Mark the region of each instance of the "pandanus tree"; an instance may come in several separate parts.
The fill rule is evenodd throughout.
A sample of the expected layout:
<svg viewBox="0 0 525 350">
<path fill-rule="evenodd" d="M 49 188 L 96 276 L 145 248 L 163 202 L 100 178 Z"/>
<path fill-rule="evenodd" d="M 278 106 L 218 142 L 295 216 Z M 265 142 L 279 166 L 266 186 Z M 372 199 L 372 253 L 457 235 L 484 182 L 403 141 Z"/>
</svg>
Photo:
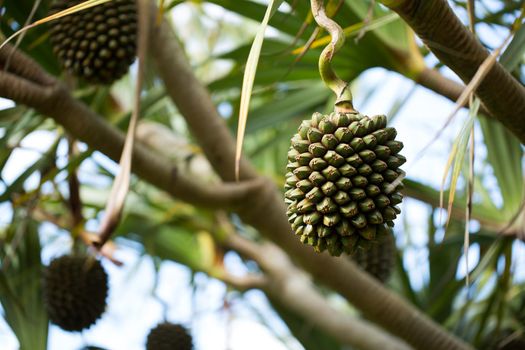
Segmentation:
<svg viewBox="0 0 525 350">
<path fill-rule="evenodd" d="M 250 1 L 6 0 L 0 2 L 1 177 L 0 290 L 3 317 L 22 349 L 46 349 L 50 322 L 77 331 L 92 325 L 120 296 L 106 297 L 107 289 L 85 294 L 100 276 L 117 275 L 121 251 L 131 251 L 155 262 L 157 280 L 167 279 L 158 270 L 172 260 L 194 275 L 208 275 L 207 282 L 227 286 L 223 312 L 237 299 L 250 305 L 249 292 L 260 290 L 292 336 L 306 349 L 454 349 L 519 347 L 524 342 L 523 247 L 523 145 L 525 141 L 525 116 L 523 4 L 514 1 L 374 0 Z M 198 324 L 175 324 L 177 309 L 167 307 L 162 318 L 143 326 L 153 331 L 136 348 L 192 347 L 190 332 L 200 334 Z M 200 288 L 193 279 L 179 288 L 191 291 Z M 99 321 L 93 328 L 109 326 Z"/>
</svg>

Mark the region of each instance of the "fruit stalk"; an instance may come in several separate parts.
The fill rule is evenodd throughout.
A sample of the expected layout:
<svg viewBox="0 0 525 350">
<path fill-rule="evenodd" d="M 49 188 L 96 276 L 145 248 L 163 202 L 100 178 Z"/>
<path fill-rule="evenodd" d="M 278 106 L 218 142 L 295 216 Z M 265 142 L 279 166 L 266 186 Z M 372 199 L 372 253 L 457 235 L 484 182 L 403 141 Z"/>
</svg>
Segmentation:
<svg viewBox="0 0 525 350">
<path fill-rule="evenodd" d="M 323 0 L 311 0 L 311 10 L 315 20 L 319 26 L 328 31 L 331 37 L 331 41 L 322 52 L 319 59 L 319 70 L 321 78 L 328 88 L 329 88 L 336 94 L 335 109 L 336 112 L 347 113 L 355 112 L 352 101 L 352 95 L 350 89 L 349 83 L 338 77 L 331 65 L 332 59 L 339 49 L 343 46 L 345 39 L 342 28 L 334 21 L 327 16 L 325 10 Z"/>
</svg>

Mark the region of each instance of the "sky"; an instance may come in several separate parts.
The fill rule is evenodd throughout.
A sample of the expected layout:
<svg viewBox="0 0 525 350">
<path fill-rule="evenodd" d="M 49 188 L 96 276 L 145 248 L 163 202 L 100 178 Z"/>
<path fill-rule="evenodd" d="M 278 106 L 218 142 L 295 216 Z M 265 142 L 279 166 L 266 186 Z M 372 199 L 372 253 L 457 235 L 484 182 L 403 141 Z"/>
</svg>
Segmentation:
<svg viewBox="0 0 525 350">
<path fill-rule="evenodd" d="M 273 312 L 263 294 L 257 291 L 248 292 L 243 297 L 230 293 L 224 285 L 201 274 L 194 276 L 196 291 L 188 287 L 192 276 L 187 267 L 171 262 L 164 262 L 160 268 L 158 285 L 155 290 L 155 268 L 151 258 L 142 256 L 129 242 L 123 242 L 116 257 L 124 262 L 124 267 L 117 267 L 106 261 L 102 262 L 110 275 L 110 292 L 107 312 L 95 326 L 81 334 L 63 332 L 58 327 L 50 326 L 49 350 L 76 350 L 85 345 L 96 345 L 115 350 L 133 350 L 144 349 L 144 340 L 150 328 L 162 321 L 165 313 L 168 320 L 191 328 L 196 350 L 242 350 L 247 349 L 260 350 L 302 349 L 301 345 L 291 336 L 287 328 Z M 398 139 L 404 142 L 403 154 L 409 161 L 403 168 L 412 179 L 439 187 L 449 148 L 467 115 L 465 111 L 460 112 L 453 123 L 416 163 L 412 161 L 444 122 L 454 107 L 453 103 L 421 87 L 417 87 L 412 96 L 392 122 L 398 131 Z M 405 78 L 381 69 L 371 69 L 363 74 L 354 88 L 354 101 L 362 113 L 369 115 L 386 114 L 395 102 L 412 89 L 413 83 Z M 405 261 L 414 287 L 418 288 L 423 285 L 428 272 L 426 244 L 426 233 L 429 208 L 414 200 L 407 199 L 403 205 L 403 213 L 411 213 L 410 227 L 396 230 L 396 239 L 398 246 L 407 247 Z M 47 149 L 53 140 L 53 133 L 41 131 L 33 134 L 22 142 L 25 149 L 16 149 L 1 175 L 8 183 L 14 180 L 20 173 L 37 159 L 40 151 Z M 52 225 L 43 225 L 43 240 L 50 237 L 60 237 L 43 251 L 43 260 L 47 263 L 53 257 L 67 252 L 70 244 L 66 234 L 58 232 Z M 16 340 L 6 324 L 0 319 L 0 349 L 17 350 Z M 225 262 L 231 270 L 242 270 L 242 264 L 236 255 L 229 255 Z M 8 208 L 0 203 L 0 226 L 9 221 Z M 480 255 L 474 246 L 469 254 L 470 266 L 474 265 Z M 188 10 L 181 6 L 176 15 L 179 20 L 189 15 Z M 525 254 L 517 254 L 517 266 L 525 266 Z M 214 5 L 210 9 L 213 16 L 225 16 Z M 97 158 L 115 167 L 114 163 L 98 153 Z M 0 98 L 0 109 L 10 106 L 10 102 Z M 364 100 L 370 89 L 377 89 L 372 98 Z M 199 47 L 186 47 L 198 55 Z M 445 69 L 444 74 L 455 79 L 454 74 Z M 525 272 L 522 268 L 517 274 L 525 279 Z M 179 23 L 180 30 L 184 36 L 184 23 Z M 464 263 L 457 274 L 464 275 Z M 402 215 L 397 222 L 403 222 L 406 218 Z M 498 37 L 490 34 L 496 44 Z M 226 299 L 230 304 L 228 308 L 224 308 Z M 480 145 L 478 152 L 485 152 Z M 88 160 L 84 166 L 90 166 Z"/>
</svg>

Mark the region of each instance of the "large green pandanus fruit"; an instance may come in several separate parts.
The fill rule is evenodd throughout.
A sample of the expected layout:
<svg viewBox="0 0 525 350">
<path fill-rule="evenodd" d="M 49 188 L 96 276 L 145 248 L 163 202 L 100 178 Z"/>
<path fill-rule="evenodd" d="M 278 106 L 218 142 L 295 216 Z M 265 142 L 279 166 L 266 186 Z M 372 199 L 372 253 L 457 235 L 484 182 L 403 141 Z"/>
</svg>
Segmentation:
<svg viewBox="0 0 525 350">
<path fill-rule="evenodd" d="M 389 227 L 394 225 L 393 221 L 401 210 L 396 206 L 403 200 L 399 191 L 402 187 L 401 180 L 405 173 L 398 168 L 407 160 L 399 153 L 404 145 L 395 139 L 397 133 L 394 128 L 386 126 L 387 118 L 383 115 L 368 117 L 356 112 L 348 113 L 335 112 L 329 115 L 314 113 L 311 119 L 303 121 L 291 142 L 288 159 L 285 187 L 285 200 L 288 206 L 287 214 L 293 230 L 303 243 L 312 246 L 318 253 L 327 250 L 332 256 L 338 256 L 344 252 L 351 255 L 359 248 L 366 249 L 374 242 L 389 233 Z"/>
<path fill-rule="evenodd" d="M 65 16 L 51 22 L 51 31 L 50 38 L 54 51 L 63 67 L 73 75 L 87 82 L 97 84 L 109 84 L 122 77 L 127 72 L 130 65 L 135 60 L 137 35 L 137 8 L 135 0 L 114 0 Z M 50 13 L 53 14 L 84 2 L 84 0 L 56 0 L 51 7 Z"/>
</svg>

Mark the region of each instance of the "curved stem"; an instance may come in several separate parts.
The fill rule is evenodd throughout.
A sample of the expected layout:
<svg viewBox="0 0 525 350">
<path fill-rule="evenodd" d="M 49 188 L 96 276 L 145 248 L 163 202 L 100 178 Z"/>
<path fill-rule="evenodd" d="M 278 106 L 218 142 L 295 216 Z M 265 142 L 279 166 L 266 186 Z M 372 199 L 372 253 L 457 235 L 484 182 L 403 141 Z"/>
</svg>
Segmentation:
<svg viewBox="0 0 525 350">
<path fill-rule="evenodd" d="M 339 49 L 343 46 L 345 39 L 342 28 L 334 21 L 327 16 L 324 7 L 324 0 L 311 0 L 311 9 L 317 24 L 329 32 L 331 36 L 331 41 L 322 52 L 319 59 L 319 69 L 322 80 L 336 95 L 336 102 L 335 100 L 336 111 L 345 112 L 355 112 L 352 102 L 352 96 L 348 82 L 346 82 L 337 76 L 331 65 L 332 58 Z"/>
</svg>

